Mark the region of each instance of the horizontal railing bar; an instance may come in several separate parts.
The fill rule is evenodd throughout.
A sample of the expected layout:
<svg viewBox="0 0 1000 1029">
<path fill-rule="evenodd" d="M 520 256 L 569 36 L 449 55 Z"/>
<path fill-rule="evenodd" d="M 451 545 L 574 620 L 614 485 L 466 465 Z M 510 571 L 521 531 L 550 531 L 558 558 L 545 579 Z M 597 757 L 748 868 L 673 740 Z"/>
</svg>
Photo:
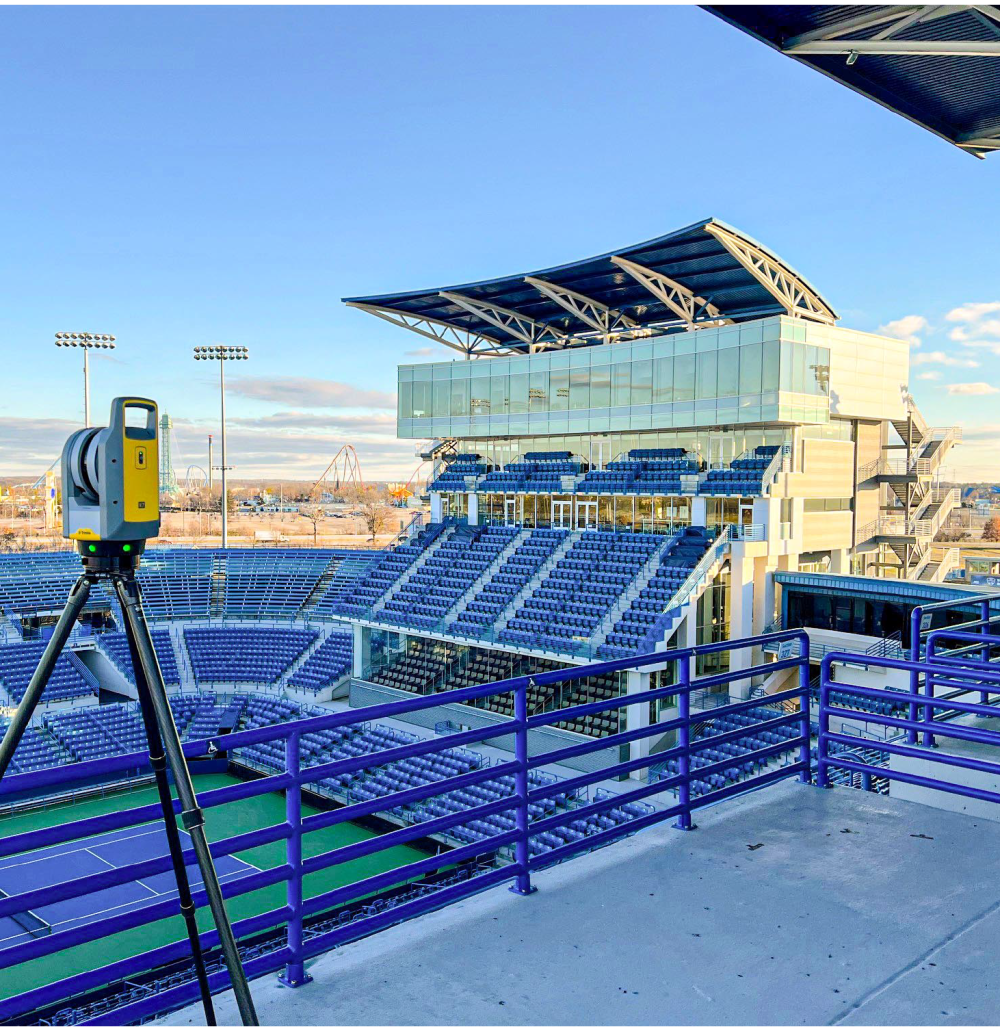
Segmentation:
<svg viewBox="0 0 1000 1029">
<path fill-rule="evenodd" d="M 336 809 L 308 816 L 302 821 L 302 832 L 307 833 L 354 819 L 381 812 L 398 806 L 449 793 L 467 786 L 494 779 L 501 775 L 513 774 L 521 769 L 520 763 L 515 761 L 495 766 L 485 766 L 470 773 L 412 788 L 396 793 L 361 802 L 352 803 Z"/>
<path fill-rule="evenodd" d="M 915 744 L 905 745 L 883 740 L 866 740 L 860 745 L 865 749 L 872 749 L 940 764 L 964 768 L 996 774 L 1000 774 L 1000 764 L 943 752 L 930 747 L 923 747 Z M 827 741 L 843 743 L 850 746 L 855 750 L 859 748 L 858 738 L 832 732 L 826 735 Z M 997 744 L 1000 748 L 1000 735 L 998 735 Z M 878 769 L 873 769 L 873 774 L 879 774 Z M 933 734 L 938 735 L 936 728 Z"/>
<path fill-rule="evenodd" d="M 839 692 L 881 700 L 889 698 L 903 706 L 915 703 L 925 707 L 940 708 L 974 714 L 984 714 L 995 716 L 996 712 L 988 705 L 939 697 L 932 697 L 922 693 L 918 694 L 899 691 L 886 691 L 875 688 L 843 683 L 839 682 L 821 686 L 821 696 L 823 691 Z M 1000 689 L 992 690 L 985 688 L 980 691 L 978 687 L 971 692 L 996 692 L 1000 693 Z M 855 712 L 854 718 L 860 713 Z"/>
<path fill-rule="evenodd" d="M 421 875 L 438 870 L 442 867 L 455 864 L 514 843 L 518 837 L 518 831 L 514 829 L 490 838 L 437 854 L 334 889 L 306 900 L 302 907 L 303 916 L 309 916 L 339 904 L 371 894 Z"/>
<path fill-rule="evenodd" d="M 825 708 L 827 714 L 855 720 L 862 714 L 865 721 L 901 730 L 914 730 L 966 741 L 994 745 L 1000 740 L 1000 735 L 990 730 L 983 730 L 957 723 L 925 720 L 882 715 L 829 706 Z M 924 702 L 920 695 L 913 695 L 916 699 L 912 702 L 918 707 Z"/>
<path fill-rule="evenodd" d="M 302 865 L 303 874 L 309 874 L 359 857 L 368 856 L 412 840 L 422 838 L 491 814 L 497 814 L 516 806 L 519 800 L 514 794 L 510 796 L 465 810 L 407 826 L 318 855 L 303 860 Z"/>
<path fill-rule="evenodd" d="M 953 667 L 942 667 L 928 662 L 884 657 L 868 654 L 861 655 L 840 651 L 834 651 L 826 654 L 822 659 L 821 669 L 828 669 L 824 676 L 829 680 L 829 668 L 835 663 L 850 665 L 861 665 L 912 671 L 928 674 L 942 674 L 961 679 L 963 675 Z M 976 671 L 976 676 L 987 675 L 986 682 L 1000 683 L 1000 670 L 994 673 L 984 669 Z M 839 688 L 841 683 L 831 681 L 831 685 Z M 972 678 L 971 670 L 967 678 Z"/>
<path fill-rule="evenodd" d="M 840 758 L 826 757 L 823 763 L 850 771 L 856 771 L 865 774 L 872 774 L 913 785 L 956 794 L 993 803 L 1000 803 L 1000 794 L 943 780 L 939 780 L 887 768 L 873 772 L 871 766 Z"/>
</svg>

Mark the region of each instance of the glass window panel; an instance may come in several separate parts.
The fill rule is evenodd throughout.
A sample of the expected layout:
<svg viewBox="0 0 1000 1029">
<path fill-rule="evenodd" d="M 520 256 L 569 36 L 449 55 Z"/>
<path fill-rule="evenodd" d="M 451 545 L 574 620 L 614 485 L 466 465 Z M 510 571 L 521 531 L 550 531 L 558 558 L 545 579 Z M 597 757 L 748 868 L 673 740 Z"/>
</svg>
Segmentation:
<svg viewBox="0 0 1000 1029">
<path fill-rule="evenodd" d="M 632 362 L 632 405 L 649 405 L 652 400 L 652 360 L 646 360 Z"/>
<path fill-rule="evenodd" d="M 670 403 L 673 399 L 673 357 L 662 357 L 654 360 L 654 380 L 653 403 Z"/>
<path fill-rule="evenodd" d="M 621 362 L 611 366 L 612 382 L 612 406 L 629 406 L 631 402 L 631 364 Z"/>
<path fill-rule="evenodd" d="M 413 385 L 411 381 L 400 381 L 398 395 L 398 417 L 403 418 L 408 418 L 412 417 L 412 387 Z"/>
<path fill-rule="evenodd" d="M 798 393 L 802 393 L 807 391 L 806 384 L 806 348 L 801 345 L 795 345 L 793 349 L 792 357 L 793 361 L 792 366 L 792 391 Z"/>
<path fill-rule="evenodd" d="M 778 341 L 765 342 L 763 349 L 762 392 L 779 390 L 780 345 Z"/>
<path fill-rule="evenodd" d="M 697 359 L 697 399 L 714 399 L 717 394 L 717 374 L 718 356 L 716 351 L 709 351 L 698 354 Z"/>
<path fill-rule="evenodd" d="M 452 416 L 467 416 L 469 413 L 469 402 L 470 384 L 468 378 L 458 380 L 453 380 L 451 384 L 451 412 Z"/>
<path fill-rule="evenodd" d="M 438 380 L 433 382 L 433 417 L 446 417 L 450 416 L 450 393 L 451 385 L 450 380 Z"/>
<path fill-rule="evenodd" d="M 471 394 L 470 409 L 473 416 L 485 417 L 489 415 L 491 407 L 490 396 L 490 378 L 476 377 L 471 380 Z"/>
<path fill-rule="evenodd" d="M 695 363 L 696 359 L 693 354 L 676 356 L 674 363 L 674 401 L 689 401 L 694 399 L 695 375 Z"/>
<path fill-rule="evenodd" d="M 605 364 L 591 366 L 590 407 L 595 410 L 609 407 L 611 402 L 611 375 L 610 366 Z"/>
<path fill-rule="evenodd" d="M 499 377 L 495 376 L 490 379 L 491 402 L 490 405 L 490 413 L 494 415 L 503 415 L 508 413 L 509 402 L 507 393 L 508 381 L 505 377 Z"/>
<path fill-rule="evenodd" d="M 571 367 L 570 374 L 570 410 L 587 410 L 590 406 L 590 367 Z"/>
<path fill-rule="evenodd" d="M 739 390 L 741 394 L 759 394 L 761 390 L 762 356 L 762 344 L 757 343 L 740 347 L 740 383 Z"/>
<path fill-rule="evenodd" d="M 542 413 L 548 411 L 549 395 L 549 375 L 547 369 L 532 371 L 529 376 L 529 410 L 533 413 Z"/>
<path fill-rule="evenodd" d="M 550 410 L 563 412 L 569 409 L 570 384 L 568 368 L 564 367 L 560 368 L 552 367 L 550 374 Z"/>
<path fill-rule="evenodd" d="M 735 396 L 739 390 L 739 348 L 733 348 L 721 352 L 717 370 L 718 392 L 719 397 Z"/>
</svg>

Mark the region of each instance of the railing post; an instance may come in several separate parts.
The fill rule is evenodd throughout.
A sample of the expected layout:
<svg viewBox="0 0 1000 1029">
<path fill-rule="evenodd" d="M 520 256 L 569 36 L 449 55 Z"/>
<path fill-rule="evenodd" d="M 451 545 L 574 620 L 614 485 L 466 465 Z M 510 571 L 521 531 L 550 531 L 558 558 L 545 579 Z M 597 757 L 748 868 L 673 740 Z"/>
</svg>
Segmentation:
<svg viewBox="0 0 1000 1029">
<path fill-rule="evenodd" d="M 529 839 L 528 782 L 527 689 L 535 684 L 532 678 L 514 687 L 515 759 L 518 764 L 518 769 L 515 774 L 515 793 L 518 802 L 515 811 L 515 824 L 518 835 L 515 845 L 515 861 L 519 869 L 515 882 L 510 888 L 511 892 L 525 897 L 537 891 L 530 881 L 529 864 Z"/>
<path fill-rule="evenodd" d="M 911 637 L 909 649 L 911 662 L 920 662 L 920 638 L 922 615 L 922 607 L 916 606 L 911 613 L 910 632 Z M 915 698 L 919 693 L 919 671 L 911 670 L 909 674 L 909 693 Z M 911 702 L 908 707 L 908 717 L 911 722 L 915 722 L 918 717 L 918 707 L 915 702 Z M 917 732 L 915 728 L 908 728 L 907 733 L 907 743 L 915 745 L 917 741 Z"/>
<path fill-rule="evenodd" d="M 302 954 L 303 922 L 302 914 L 303 892 L 302 857 L 302 820 L 300 775 L 300 751 L 301 733 L 293 732 L 285 741 L 285 771 L 292 781 L 286 786 L 286 819 L 290 832 L 286 844 L 286 861 L 291 874 L 286 886 L 286 901 L 289 911 L 287 934 L 287 948 L 290 956 L 283 973 L 279 974 L 279 981 L 287 987 L 296 988 L 311 982 L 313 978 L 305 972 Z"/>
<path fill-rule="evenodd" d="M 800 774 L 800 782 L 811 783 L 810 697 L 809 684 L 810 665 L 809 640 L 807 635 L 803 634 L 799 642 L 800 648 L 800 663 L 798 671 L 800 698 L 800 707 L 802 716 L 800 726 L 802 741 L 800 748 L 800 761 L 805 765 Z"/>
<path fill-rule="evenodd" d="M 821 663 L 819 698 L 817 754 L 816 786 L 823 788 L 829 787 L 827 768 L 827 761 L 829 722 L 828 706 L 830 685 L 829 678 L 831 664 L 825 658 Z"/>
<path fill-rule="evenodd" d="M 981 627 L 981 634 L 986 635 L 990 635 L 990 600 L 983 600 L 980 604 L 981 617 L 983 624 Z M 985 644 L 981 649 L 981 658 L 988 667 L 990 660 L 990 648 L 989 644 Z M 990 693 L 987 691 L 980 691 L 980 703 L 984 705 L 988 705 L 990 701 Z M 985 715 L 979 715 L 976 717 L 989 717 Z"/>
<path fill-rule="evenodd" d="M 678 764 L 681 781 L 678 788 L 678 803 L 683 808 L 673 827 L 687 831 L 697 828 L 692 821 L 690 807 L 690 757 L 689 753 L 690 735 L 691 653 L 687 653 L 677 661 L 678 675 L 678 685 L 682 688 L 678 696 L 678 712 L 679 724 L 677 741 L 680 751 Z"/>
<path fill-rule="evenodd" d="M 927 668 L 925 675 L 924 695 L 933 700 L 936 680 L 930 670 L 933 664 L 935 649 L 934 641 L 929 638 L 925 653 Z M 933 705 L 925 704 L 921 707 L 921 720 L 929 725 L 933 725 L 934 711 Z M 922 734 L 922 745 L 929 747 L 935 747 L 934 734 L 925 730 Z"/>
</svg>

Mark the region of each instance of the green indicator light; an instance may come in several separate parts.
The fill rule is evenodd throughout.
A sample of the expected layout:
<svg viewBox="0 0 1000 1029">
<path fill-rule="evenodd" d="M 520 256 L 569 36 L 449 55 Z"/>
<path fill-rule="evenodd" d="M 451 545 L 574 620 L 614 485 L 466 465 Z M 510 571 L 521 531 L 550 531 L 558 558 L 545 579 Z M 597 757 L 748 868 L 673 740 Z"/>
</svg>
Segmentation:
<svg viewBox="0 0 1000 1029">
<path fill-rule="evenodd" d="M 94 544 L 90 544 L 88 547 L 89 552 L 94 553 L 96 553 L 98 547 Z"/>
<path fill-rule="evenodd" d="M 127 543 L 125 544 L 124 544 L 122 548 L 123 552 L 130 552 L 131 550 L 131 545 Z"/>
</svg>

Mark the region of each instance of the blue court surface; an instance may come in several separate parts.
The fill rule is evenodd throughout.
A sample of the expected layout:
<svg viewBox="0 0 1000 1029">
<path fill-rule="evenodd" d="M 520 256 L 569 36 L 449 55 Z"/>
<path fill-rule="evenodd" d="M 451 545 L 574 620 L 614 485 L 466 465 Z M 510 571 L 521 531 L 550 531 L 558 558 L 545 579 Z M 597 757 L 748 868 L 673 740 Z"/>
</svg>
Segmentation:
<svg viewBox="0 0 1000 1029">
<path fill-rule="evenodd" d="M 162 825 L 145 825 L 63 844 L 0 860 L 0 895 L 10 896 L 168 854 L 166 831 Z M 173 872 L 167 872 L 37 908 L 30 913 L 0 918 L 0 949 L 43 935 L 81 925 L 177 895 Z M 217 877 L 224 883 L 257 871 L 256 867 L 236 857 L 227 855 L 216 860 Z M 189 879 L 193 889 L 203 881 L 196 863 L 187 865 Z M 184 851 L 193 850 L 188 833 L 180 830 Z"/>
</svg>

